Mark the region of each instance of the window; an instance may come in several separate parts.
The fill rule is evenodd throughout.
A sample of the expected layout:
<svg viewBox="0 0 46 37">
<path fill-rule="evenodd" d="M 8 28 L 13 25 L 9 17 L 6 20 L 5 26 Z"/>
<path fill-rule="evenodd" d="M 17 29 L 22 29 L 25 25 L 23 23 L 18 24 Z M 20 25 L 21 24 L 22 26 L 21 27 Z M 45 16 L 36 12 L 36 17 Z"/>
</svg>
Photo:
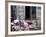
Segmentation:
<svg viewBox="0 0 46 37">
<path fill-rule="evenodd" d="M 18 19 L 21 18 L 19 19 L 30 20 L 35 20 L 39 18 L 42 19 L 40 17 L 41 15 L 40 14 L 41 8 L 40 7 L 32 6 L 11 6 L 11 22 L 14 20 Z M 36 15 L 37 15 L 37 16 L 36 17 Z"/>
<path fill-rule="evenodd" d="M 25 6 L 25 19 L 28 20 L 30 19 L 30 6 Z"/>
<path fill-rule="evenodd" d="M 36 7 L 32 7 L 32 19 L 35 20 L 36 18 Z"/>
<path fill-rule="evenodd" d="M 12 23 L 14 19 L 15 21 L 17 17 L 16 13 L 17 14 L 16 10 L 16 6 L 11 6 L 11 21 Z"/>
<path fill-rule="evenodd" d="M 25 7 L 25 19 L 28 20 L 35 20 L 36 18 L 36 7 L 26 6 Z"/>
</svg>

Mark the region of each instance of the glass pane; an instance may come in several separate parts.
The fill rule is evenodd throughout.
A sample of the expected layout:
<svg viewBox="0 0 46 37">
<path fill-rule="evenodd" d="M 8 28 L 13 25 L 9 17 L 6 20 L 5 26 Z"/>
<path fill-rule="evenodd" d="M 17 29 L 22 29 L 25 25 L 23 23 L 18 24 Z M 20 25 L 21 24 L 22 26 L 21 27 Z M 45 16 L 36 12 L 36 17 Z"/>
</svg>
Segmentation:
<svg viewBox="0 0 46 37">
<path fill-rule="evenodd" d="M 11 6 L 11 22 L 13 22 L 16 18 L 16 6 Z"/>
<path fill-rule="evenodd" d="M 37 7 L 36 10 L 37 13 L 36 16 L 37 21 L 38 25 L 36 26 L 41 27 L 41 7 Z"/>
<path fill-rule="evenodd" d="M 30 19 L 30 6 L 25 6 L 25 19 L 28 20 Z"/>
<path fill-rule="evenodd" d="M 32 20 L 35 20 L 36 18 L 36 7 L 33 6 L 32 9 Z"/>
<path fill-rule="evenodd" d="M 20 20 L 18 19 L 22 20 L 25 19 L 25 7 L 23 6 L 16 6 L 17 8 L 17 19 Z"/>
</svg>

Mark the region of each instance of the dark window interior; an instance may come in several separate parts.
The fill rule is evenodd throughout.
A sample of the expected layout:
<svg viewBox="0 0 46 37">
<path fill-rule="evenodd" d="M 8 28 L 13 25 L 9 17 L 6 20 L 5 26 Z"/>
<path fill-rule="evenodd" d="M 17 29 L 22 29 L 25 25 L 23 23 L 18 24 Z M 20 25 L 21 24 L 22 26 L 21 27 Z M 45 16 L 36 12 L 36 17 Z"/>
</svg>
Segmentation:
<svg viewBox="0 0 46 37">
<path fill-rule="evenodd" d="M 29 20 L 30 18 L 30 6 L 25 6 L 25 20 Z"/>
<path fill-rule="evenodd" d="M 15 12 L 16 6 L 11 6 L 11 21 L 12 23 L 15 18 L 16 20 L 16 16 Z"/>
<path fill-rule="evenodd" d="M 33 6 L 32 9 L 32 18 L 33 20 L 36 19 L 36 7 Z"/>
<path fill-rule="evenodd" d="M 36 18 L 36 7 L 34 6 L 32 6 L 32 11 L 33 12 L 29 12 L 31 11 L 30 9 L 31 7 L 29 6 L 25 6 L 25 19 L 27 20 L 31 20 L 31 17 L 32 17 L 32 20 L 35 20 Z M 29 13 L 33 13 L 31 14 Z M 29 15 L 33 15 L 31 16 Z"/>
<path fill-rule="evenodd" d="M 13 6 L 11 6 L 11 23 L 14 19 L 13 16 L 14 18 L 13 11 Z"/>
</svg>

